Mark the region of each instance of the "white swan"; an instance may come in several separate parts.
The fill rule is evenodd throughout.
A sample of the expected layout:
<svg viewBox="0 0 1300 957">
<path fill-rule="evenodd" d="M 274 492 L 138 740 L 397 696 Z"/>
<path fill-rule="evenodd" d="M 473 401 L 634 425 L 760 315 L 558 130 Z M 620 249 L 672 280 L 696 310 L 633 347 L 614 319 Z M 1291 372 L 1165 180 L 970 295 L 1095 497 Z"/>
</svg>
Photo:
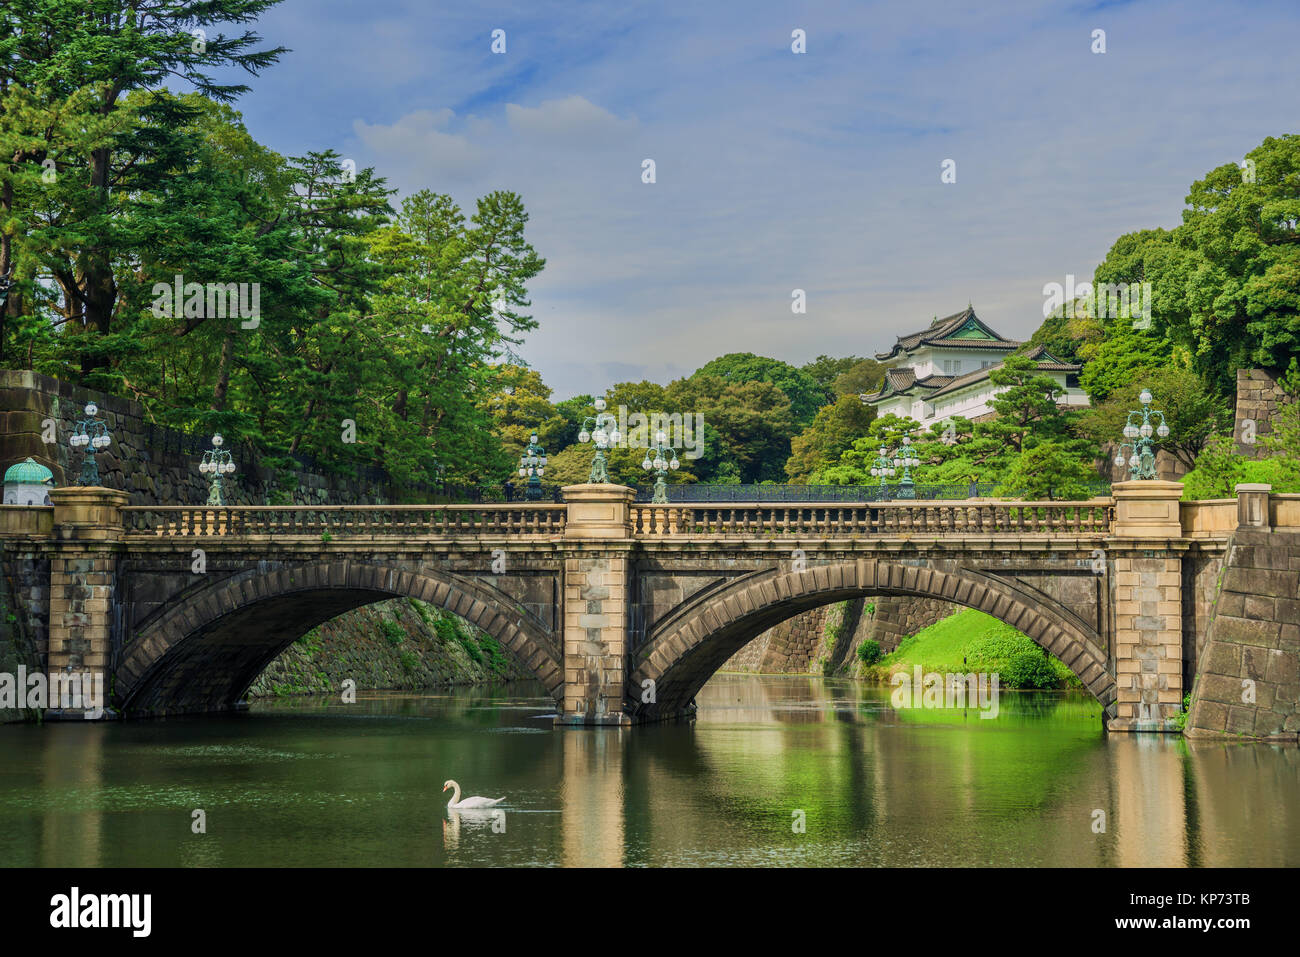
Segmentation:
<svg viewBox="0 0 1300 957">
<path fill-rule="evenodd" d="M 468 810 L 492 807 L 504 801 L 505 797 L 493 799 L 478 796 L 468 797 L 461 801 L 461 790 L 459 784 L 453 780 L 449 780 L 444 783 L 442 791 L 453 789 L 453 795 L 447 806 L 451 810 Z"/>
</svg>

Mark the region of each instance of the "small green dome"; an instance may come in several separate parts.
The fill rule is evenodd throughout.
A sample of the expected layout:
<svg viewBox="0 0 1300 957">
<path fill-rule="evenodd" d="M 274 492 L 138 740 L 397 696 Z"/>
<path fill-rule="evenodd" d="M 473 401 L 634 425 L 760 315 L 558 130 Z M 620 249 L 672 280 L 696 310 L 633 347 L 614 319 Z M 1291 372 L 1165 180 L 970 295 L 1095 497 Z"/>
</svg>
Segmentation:
<svg viewBox="0 0 1300 957">
<path fill-rule="evenodd" d="M 7 470 L 4 475 L 4 483 L 25 484 L 44 484 L 53 482 L 53 473 L 47 468 L 34 461 L 30 456 L 25 461 L 14 465 Z"/>
</svg>

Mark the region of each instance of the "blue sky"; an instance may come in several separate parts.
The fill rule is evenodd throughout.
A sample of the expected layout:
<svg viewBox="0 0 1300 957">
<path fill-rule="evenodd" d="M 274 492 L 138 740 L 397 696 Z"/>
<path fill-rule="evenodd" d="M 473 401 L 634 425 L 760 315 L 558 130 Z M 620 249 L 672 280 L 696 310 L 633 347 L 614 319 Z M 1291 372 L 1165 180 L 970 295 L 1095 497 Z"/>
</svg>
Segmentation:
<svg viewBox="0 0 1300 957">
<path fill-rule="evenodd" d="M 549 266 L 532 286 L 536 329 L 521 351 L 561 398 L 644 377 L 665 383 L 728 351 L 750 351 L 800 363 L 820 355 L 872 355 L 900 336 L 972 302 L 983 319 L 1008 337 L 1026 338 L 1042 320 L 1043 284 L 1089 276 L 1119 234 L 1178 223 L 1188 185 L 1217 165 L 1237 162 L 1266 136 L 1298 131 L 1300 5 L 1293 0 L 1054 3 L 993 0 L 983 3 L 571 3 L 547 2 L 439 4 L 416 0 L 285 0 L 255 26 L 268 42 L 292 48 L 237 105 L 255 138 L 288 155 L 329 147 L 386 177 L 402 196 L 424 187 L 449 194 L 470 211 L 476 197 L 495 188 L 518 191 L 530 212 L 529 237 Z M 807 314 L 791 313 L 791 292 L 807 293 Z M 807 53 L 790 52 L 795 28 L 806 31 Z M 495 29 L 506 31 L 506 54 L 490 52 Z M 655 160 L 657 183 L 640 181 L 645 158 Z M 940 182 L 945 159 L 956 162 L 956 183 Z M 1106 53 L 1091 52 L 1095 29 L 1105 30 Z"/>
</svg>

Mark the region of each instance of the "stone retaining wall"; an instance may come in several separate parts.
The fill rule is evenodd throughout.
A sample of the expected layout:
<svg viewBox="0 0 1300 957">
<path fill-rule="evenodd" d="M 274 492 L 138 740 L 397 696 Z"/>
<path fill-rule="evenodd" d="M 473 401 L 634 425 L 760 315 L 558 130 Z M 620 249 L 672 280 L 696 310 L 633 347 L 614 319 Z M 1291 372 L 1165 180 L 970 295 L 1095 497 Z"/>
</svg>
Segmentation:
<svg viewBox="0 0 1300 957">
<path fill-rule="evenodd" d="M 931 598 L 885 597 L 868 597 L 814 609 L 796 616 L 760 634 L 724 664 L 722 670 L 758 673 L 789 674 L 850 674 L 856 671 L 856 650 L 866 640 L 873 639 L 880 643 L 883 654 L 893 651 L 902 639 L 948 617 L 959 609 L 950 603 Z M 838 636 L 831 642 L 832 630 Z"/>
<path fill-rule="evenodd" d="M 875 599 L 875 612 L 872 618 L 872 625 L 865 637 L 876 640 L 881 646 L 882 653 L 887 654 L 895 650 L 902 640 L 948 617 L 958 611 L 958 607 L 948 602 L 932 598 L 911 598 L 885 597 Z"/>
<path fill-rule="evenodd" d="M 814 670 L 817 651 L 822 642 L 829 606 L 823 606 L 795 616 L 760 634 L 723 665 L 721 670 L 773 674 L 806 674 Z"/>
<path fill-rule="evenodd" d="M 1273 376 L 1264 370 L 1249 370 L 1239 369 L 1237 373 L 1235 417 L 1233 434 L 1235 449 L 1239 455 L 1249 458 L 1261 458 L 1264 453 L 1257 440 L 1271 434 L 1273 417 L 1281 406 L 1294 400 L 1286 394 Z M 1256 441 L 1251 442 L 1243 441 L 1248 434 L 1246 422 L 1253 422 Z"/>
<path fill-rule="evenodd" d="M 8 543 L 1 543 L 3 555 L 0 572 L 0 672 L 17 676 L 20 665 L 30 674 L 44 671 L 44 662 L 41 651 L 46 645 L 48 622 L 47 596 L 50 567 L 49 560 Z M 29 715 L 20 707 L 0 707 L 0 723 L 24 720 Z"/>
<path fill-rule="evenodd" d="M 412 599 L 401 599 L 364 606 L 325 623 L 298 640 L 275 659 L 249 689 L 250 698 L 294 694 L 341 694 L 344 680 L 351 679 L 357 689 L 389 689 L 410 690 L 532 677 L 502 651 L 498 643 L 490 636 L 446 611 Z"/>
<path fill-rule="evenodd" d="M 1225 733 L 1295 741 L 1300 735 L 1300 532 L 1240 527 L 1234 534 L 1202 656 L 1187 723 L 1188 736 L 1214 737 Z"/>
</svg>

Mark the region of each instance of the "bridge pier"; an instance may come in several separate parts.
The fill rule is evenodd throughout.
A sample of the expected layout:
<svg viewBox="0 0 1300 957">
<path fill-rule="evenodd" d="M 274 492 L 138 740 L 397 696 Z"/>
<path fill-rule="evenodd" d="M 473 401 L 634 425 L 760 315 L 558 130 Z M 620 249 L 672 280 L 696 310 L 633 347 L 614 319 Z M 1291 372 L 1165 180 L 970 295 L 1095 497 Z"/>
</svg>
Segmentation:
<svg viewBox="0 0 1300 957">
<path fill-rule="evenodd" d="M 51 490 L 54 511 L 53 532 L 56 547 L 50 562 L 50 596 L 47 668 L 49 704 L 45 720 L 116 718 L 107 705 L 112 690 L 111 657 L 112 617 L 114 613 L 118 563 L 125 546 L 122 509 L 129 501 L 127 493 L 100 487 L 71 487 Z"/>
<path fill-rule="evenodd" d="M 1113 568 L 1114 638 L 1112 651 L 1117 683 L 1116 714 L 1107 721 L 1108 731 L 1178 732 L 1175 722 L 1183 700 L 1182 563 L 1180 544 L 1183 534 L 1179 501 L 1183 490 L 1182 483 L 1147 480 L 1114 484 L 1115 518 L 1112 537 L 1108 543 Z"/>
<path fill-rule="evenodd" d="M 564 686 L 562 708 L 554 724 L 573 726 L 619 726 L 633 723 L 623 706 L 627 679 L 629 559 L 633 546 L 630 508 L 636 493 L 628 487 L 606 484 L 583 484 L 563 489 L 568 512 L 565 534 L 566 557 L 564 562 L 562 627 Z"/>
</svg>

